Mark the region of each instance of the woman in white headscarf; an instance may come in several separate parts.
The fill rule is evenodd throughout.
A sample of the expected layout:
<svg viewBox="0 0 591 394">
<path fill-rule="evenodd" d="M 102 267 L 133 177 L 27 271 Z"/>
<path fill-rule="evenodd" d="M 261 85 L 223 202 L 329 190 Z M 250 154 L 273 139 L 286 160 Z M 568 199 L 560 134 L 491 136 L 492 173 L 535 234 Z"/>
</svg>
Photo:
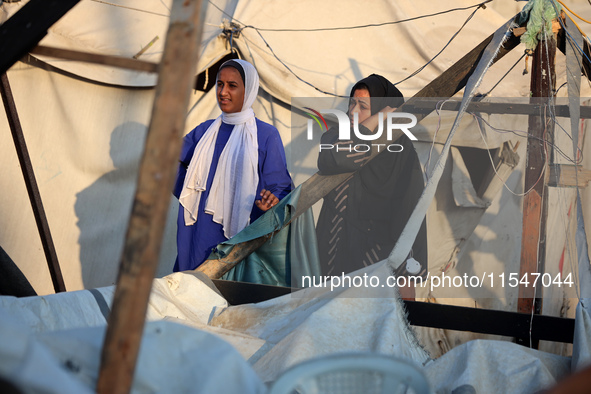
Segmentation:
<svg viewBox="0 0 591 394">
<path fill-rule="evenodd" d="M 255 118 L 252 106 L 258 94 L 259 80 L 256 70 L 250 63 L 242 60 L 231 60 L 222 64 L 217 76 L 217 101 L 223 115 L 199 125 L 185 136 L 174 193 L 180 203 L 177 225 L 177 246 L 178 254 L 173 271 L 193 270 L 204 262 L 216 245 L 234 236 L 287 195 L 291 190 L 292 182 L 287 168 L 283 144 L 276 128 Z"/>
</svg>

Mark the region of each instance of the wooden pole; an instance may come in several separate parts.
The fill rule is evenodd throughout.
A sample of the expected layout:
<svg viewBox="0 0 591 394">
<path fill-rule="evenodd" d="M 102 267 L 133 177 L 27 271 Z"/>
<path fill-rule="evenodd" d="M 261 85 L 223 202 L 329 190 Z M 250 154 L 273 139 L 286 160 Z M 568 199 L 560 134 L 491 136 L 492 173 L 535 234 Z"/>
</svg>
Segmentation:
<svg viewBox="0 0 591 394">
<path fill-rule="evenodd" d="M 398 110 L 403 111 L 409 106 L 414 106 L 421 101 L 421 98 L 447 98 L 452 96 L 463 88 L 474 71 L 484 51 L 494 36 L 494 32 L 456 63 L 420 91 Z M 303 183 L 294 218 L 298 217 L 345 180 L 353 174 L 349 173 L 327 176 L 316 173 Z M 266 240 L 257 239 L 251 241 L 235 245 L 230 256 L 226 256 L 223 260 L 208 260 L 199 266 L 196 271 L 204 272 L 211 278 L 218 279 L 236 265 L 243 259 L 263 244 Z M 498 53 L 494 61 L 497 61 L 519 44 L 519 39 L 512 35 Z M 419 122 L 432 111 L 416 115 Z"/>
<path fill-rule="evenodd" d="M 65 285 L 50 230 L 48 222 L 44 209 L 40 193 L 28 151 L 7 75 L 3 72 L 0 77 L 0 92 L 4 105 L 20 165 L 31 204 L 47 262 L 55 292 L 62 292 L 66 291 Z"/>
<path fill-rule="evenodd" d="M 542 291 L 541 280 L 537 280 L 537 286 L 533 287 L 533 278 L 532 273 L 544 274 L 546 245 L 546 230 L 548 191 L 546 183 L 549 165 L 551 161 L 551 148 L 553 139 L 554 125 L 549 115 L 547 104 L 542 106 L 539 114 L 529 116 L 528 127 L 528 134 L 532 137 L 528 139 L 524 188 L 525 195 L 523 199 L 523 216 L 519 280 L 518 303 L 518 312 L 540 314 L 542 306 Z M 554 62 L 555 64 L 556 39 L 552 36 L 539 42 L 532 59 L 531 92 L 533 101 L 537 103 L 544 102 L 553 94 L 555 81 Z M 537 341 L 530 342 L 529 338 L 518 338 L 518 343 L 537 348 Z"/>
<path fill-rule="evenodd" d="M 158 261 L 176 167 L 180 151 L 182 136 L 197 59 L 201 32 L 200 20 L 201 0 L 175 0 L 172 7 L 170 26 L 168 30 L 145 149 L 140 166 L 138 184 L 128 228 L 117 284 L 103 348 L 97 388 L 98 393 L 105 394 L 128 393 L 132 385 L 135 366 L 140 346 L 150 292 Z"/>
<path fill-rule="evenodd" d="M 40 55 L 64 59 L 84 62 L 127 69 L 154 73 L 158 71 L 158 64 L 155 63 L 118 56 L 106 55 L 71 50 L 53 47 L 38 45 L 29 52 L 32 54 Z"/>
</svg>

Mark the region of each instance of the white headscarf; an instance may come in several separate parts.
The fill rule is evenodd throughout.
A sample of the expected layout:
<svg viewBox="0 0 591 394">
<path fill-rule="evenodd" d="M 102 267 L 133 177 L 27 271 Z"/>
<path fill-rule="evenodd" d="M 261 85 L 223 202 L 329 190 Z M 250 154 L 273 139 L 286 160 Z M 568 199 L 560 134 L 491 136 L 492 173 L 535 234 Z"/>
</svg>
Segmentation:
<svg viewBox="0 0 591 394">
<path fill-rule="evenodd" d="M 234 125 L 229 139 L 220 156 L 209 195 L 205 205 L 205 212 L 213 216 L 213 221 L 222 225 L 225 236 L 229 239 L 246 227 L 249 223 L 258 183 L 258 150 L 257 129 L 254 113 L 251 107 L 258 95 L 259 79 L 256 69 L 248 62 L 236 59 L 232 61 L 241 65 L 244 72 L 245 95 L 241 112 L 233 113 L 222 113 L 210 126 L 197 145 L 189 165 L 179 200 L 185 209 L 184 213 L 185 223 L 188 227 L 197 221 L 199 204 L 202 193 L 205 190 L 218 132 L 222 122 Z M 220 68 L 224 68 L 225 62 Z"/>
</svg>

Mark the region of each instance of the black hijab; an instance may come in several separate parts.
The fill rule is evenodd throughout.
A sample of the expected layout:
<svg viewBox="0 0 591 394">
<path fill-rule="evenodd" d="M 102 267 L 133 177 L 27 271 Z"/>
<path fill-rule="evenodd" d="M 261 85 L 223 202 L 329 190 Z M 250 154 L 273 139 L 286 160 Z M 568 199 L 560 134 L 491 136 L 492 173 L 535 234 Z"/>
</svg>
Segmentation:
<svg viewBox="0 0 591 394">
<path fill-rule="evenodd" d="M 371 100 L 371 115 L 377 113 L 387 106 L 399 108 L 404 102 L 404 98 L 402 94 L 392 83 L 382 76 L 375 74 L 371 74 L 371 75 L 357 82 L 351 90 L 350 97 L 353 97 L 355 90 L 366 87 L 369 92 Z"/>
</svg>

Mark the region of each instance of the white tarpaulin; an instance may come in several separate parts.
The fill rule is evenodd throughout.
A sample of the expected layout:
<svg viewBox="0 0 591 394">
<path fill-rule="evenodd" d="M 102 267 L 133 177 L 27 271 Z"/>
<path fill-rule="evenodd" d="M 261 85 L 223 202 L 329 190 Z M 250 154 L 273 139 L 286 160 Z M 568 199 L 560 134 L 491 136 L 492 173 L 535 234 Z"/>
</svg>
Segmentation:
<svg viewBox="0 0 591 394">
<path fill-rule="evenodd" d="M 210 393 L 218 392 L 231 393 L 266 393 L 266 387 L 239 353 L 226 342 L 207 332 L 164 321 L 157 321 L 146 324 L 133 383 L 132 393 L 154 393 L 177 392 Z M 51 331 L 34 334 L 21 323 L 6 317 L 0 325 L 0 332 L 2 337 L 11 339 L 0 344 L 0 375 L 28 393 L 40 393 L 71 394 L 94 393 L 97 381 L 102 344 L 105 333 L 105 325 L 66 330 Z M 9 315 L 8 311 L 2 310 L 3 317 Z"/>
</svg>

